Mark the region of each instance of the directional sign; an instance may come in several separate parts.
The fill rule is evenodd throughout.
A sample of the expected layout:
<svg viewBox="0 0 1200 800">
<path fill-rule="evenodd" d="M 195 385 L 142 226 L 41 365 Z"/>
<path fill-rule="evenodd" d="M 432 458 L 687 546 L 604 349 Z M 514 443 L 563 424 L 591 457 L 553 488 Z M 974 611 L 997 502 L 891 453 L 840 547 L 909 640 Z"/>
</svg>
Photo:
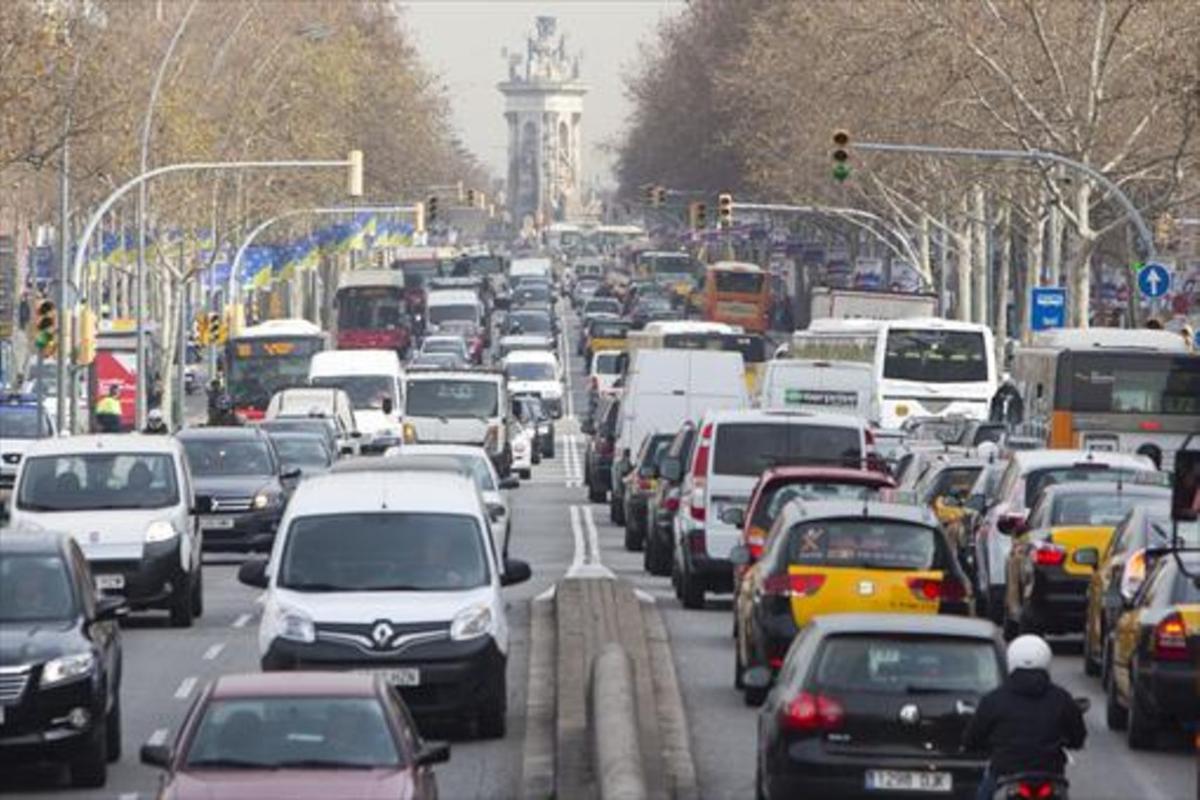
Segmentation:
<svg viewBox="0 0 1200 800">
<path fill-rule="evenodd" d="M 1037 287 L 1032 289 L 1030 309 L 1030 324 L 1031 330 L 1036 331 L 1065 327 L 1066 321 L 1066 289 L 1059 287 Z"/>
<path fill-rule="evenodd" d="M 1171 271 L 1165 266 L 1158 263 L 1147 263 L 1137 274 L 1137 281 L 1140 292 L 1144 297 L 1153 299 L 1161 297 L 1169 291 L 1171 283 Z"/>
</svg>

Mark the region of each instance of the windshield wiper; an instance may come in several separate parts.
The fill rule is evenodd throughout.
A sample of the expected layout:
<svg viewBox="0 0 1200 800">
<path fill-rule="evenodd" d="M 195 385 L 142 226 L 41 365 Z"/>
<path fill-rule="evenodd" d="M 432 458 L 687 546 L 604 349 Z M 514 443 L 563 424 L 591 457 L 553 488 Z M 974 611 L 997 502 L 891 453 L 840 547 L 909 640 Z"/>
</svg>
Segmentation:
<svg viewBox="0 0 1200 800">
<path fill-rule="evenodd" d="M 277 768 L 287 769 L 292 768 L 311 768 L 318 769 L 327 768 L 368 770 L 385 767 L 388 765 L 368 764 L 332 759 L 321 759 L 311 758 L 276 762 L 273 766 Z"/>
<path fill-rule="evenodd" d="M 188 761 L 187 767 L 247 769 L 259 769 L 272 770 L 278 768 L 274 763 L 235 758 L 223 757 L 219 758 L 192 759 Z"/>
<path fill-rule="evenodd" d="M 293 583 L 281 584 L 279 587 L 297 591 L 322 592 L 359 591 L 359 589 L 329 583 L 317 582 L 303 582 L 299 583 Z"/>
</svg>

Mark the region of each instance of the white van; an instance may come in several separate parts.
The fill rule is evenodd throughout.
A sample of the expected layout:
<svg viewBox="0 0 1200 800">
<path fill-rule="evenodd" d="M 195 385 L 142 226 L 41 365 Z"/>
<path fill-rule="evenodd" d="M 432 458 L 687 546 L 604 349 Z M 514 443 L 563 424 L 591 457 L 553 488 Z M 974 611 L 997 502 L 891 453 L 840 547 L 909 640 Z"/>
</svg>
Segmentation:
<svg viewBox="0 0 1200 800">
<path fill-rule="evenodd" d="M 360 434 L 348 392 L 338 388 L 294 387 L 277 391 L 270 399 L 264 418 L 270 420 L 285 418 L 325 418 L 333 421 L 337 429 L 339 455 L 358 455 L 360 451 Z"/>
<path fill-rule="evenodd" d="M 531 394 L 540 398 L 545 409 L 553 418 L 561 418 L 563 411 L 563 371 L 555 354 L 546 350 L 519 350 L 508 353 L 504 358 L 503 367 L 508 383 L 508 390 L 511 395 L 522 394 Z"/>
<path fill-rule="evenodd" d="M 452 332 L 472 336 L 478 335 L 484 324 L 484 306 L 475 292 L 461 289 L 443 289 L 430 291 L 426 299 L 426 323 L 428 332 Z"/>
<path fill-rule="evenodd" d="M 248 561 L 238 572 L 241 582 L 265 590 L 257 642 L 263 670 L 356 669 L 380 672 L 397 689 L 415 715 L 464 718 L 476 722 L 482 737 L 501 737 L 505 734 L 509 629 L 501 587 L 529 579 L 528 563 L 502 558 L 490 534 L 489 512 L 472 477 L 448 472 L 366 470 L 318 476 L 302 483 L 288 505 L 269 560 Z"/>
<path fill-rule="evenodd" d="M 707 591 L 726 592 L 732 590 L 732 566 L 729 552 L 740 539 L 740 528 L 726 512 L 736 508 L 744 511 L 756 482 L 765 470 L 775 466 L 800 465 L 863 468 L 874 460 L 872 436 L 864 420 L 847 415 L 784 411 L 746 410 L 738 411 L 715 411 L 704 415 L 698 428 L 696 443 L 687 465 L 663 463 L 663 476 L 670 481 L 681 480 L 680 506 L 674 522 L 675 544 L 675 589 L 686 608 L 701 608 Z"/>
<path fill-rule="evenodd" d="M 762 380 L 758 404 L 761 408 L 843 413 L 860 416 L 874 424 L 878 423 L 880 413 L 874 383 L 874 371 L 871 365 L 858 362 L 812 360 L 808 359 L 774 359 L 767 363 Z"/>
<path fill-rule="evenodd" d="M 677 431 L 684 422 L 697 419 L 704 413 L 721 409 L 744 409 L 749 407 L 743 359 L 738 352 L 672 349 L 638 350 L 634 353 L 624 380 L 623 397 L 616 429 L 616 445 L 611 476 L 610 515 L 615 523 L 623 525 L 624 477 L 631 467 L 632 458 L 647 435 L 657 432 Z"/>
<path fill-rule="evenodd" d="M 502 477 L 510 475 L 513 457 L 509 426 L 509 399 L 505 378 L 501 372 L 493 370 L 410 369 L 406 375 L 403 433 L 404 444 L 427 443 L 465 444 L 484 447 Z"/>
<path fill-rule="evenodd" d="M 515 284 L 518 278 L 527 277 L 535 277 L 544 278 L 548 280 L 552 278 L 552 266 L 550 258 L 513 258 L 509 270 L 509 282 Z"/>
<path fill-rule="evenodd" d="M 342 389 L 349 396 L 354 423 L 362 435 L 360 445 L 363 452 L 381 452 L 401 442 L 402 368 L 398 355 L 392 350 L 370 349 L 321 351 L 312 356 L 309 373 L 309 383 L 315 387 Z"/>
<path fill-rule="evenodd" d="M 133 609 L 159 608 L 168 610 L 173 627 L 189 627 L 202 611 L 201 538 L 195 515 L 193 487 L 182 445 L 172 437 L 131 434 L 104 434 L 62 438 L 44 438 L 33 443 L 21 460 L 10 509 L 10 526 L 15 530 L 71 533 L 87 559 L 98 589 L 123 595 Z"/>
</svg>

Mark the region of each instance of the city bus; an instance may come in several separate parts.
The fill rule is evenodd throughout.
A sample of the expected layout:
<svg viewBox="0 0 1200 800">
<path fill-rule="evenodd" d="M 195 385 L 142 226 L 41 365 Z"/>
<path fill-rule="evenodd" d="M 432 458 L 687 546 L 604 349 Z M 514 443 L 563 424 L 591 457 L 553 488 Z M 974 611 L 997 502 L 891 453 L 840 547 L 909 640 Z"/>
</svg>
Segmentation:
<svg viewBox="0 0 1200 800">
<path fill-rule="evenodd" d="M 303 319 L 270 320 L 247 328 L 227 342 L 226 363 L 226 391 L 232 402 L 235 413 L 248 420 L 261 419 L 273 394 L 281 389 L 308 385 L 311 356 L 328 348 L 328 337 L 319 327 Z"/>
<path fill-rule="evenodd" d="M 766 333 L 770 314 L 770 290 L 768 276 L 759 265 L 741 262 L 723 261 L 707 265 L 703 293 L 703 315 L 706 320 L 737 325 L 750 332 Z"/>
<path fill-rule="evenodd" d="M 872 407 L 878 409 L 881 428 L 898 429 L 908 417 L 957 415 L 971 419 L 987 420 L 999 380 L 992 332 L 986 325 L 933 318 L 895 320 L 839 319 L 814 320 L 808 328 L 793 334 L 790 349 L 791 357 L 819 361 L 859 362 L 872 365 L 873 390 Z"/>
<path fill-rule="evenodd" d="M 338 349 L 382 349 L 393 350 L 402 358 L 406 356 L 412 341 L 411 319 L 407 309 L 405 275 L 398 271 L 387 269 L 361 269 L 342 273 L 334 299 L 336 314 L 336 341 Z"/>
<path fill-rule="evenodd" d="M 699 275 L 698 262 L 687 253 L 678 251 L 664 251 L 650 250 L 637 253 L 634 272 L 636 277 L 652 280 L 669 291 L 677 299 L 685 301 L 695 289 Z"/>
<path fill-rule="evenodd" d="M 739 352 L 743 360 L 747 390 L 751 397 L 757 396 L 770 352 L 767 341 L 763 335 L 743 331 L 739 327 L 721 323 L 689 321 L 650 322 L 642 331 L 629 331 L 627 346 L 629 354 L 641 349 L 698 349 Z"/>
<path fill-rule="evenodd" d="M 1031 344 L 1017 348 L 1010 371 L 1012 378 L 998 393 L 995 414 L 1022 432 L 1041 437 L 1052 449 L 1085 449 L 1148 454 L 1167 469 L 1189 433 L 1200 431 L 1200 354 L 1192 352 L 1180 334 L 1162 330 L 1091 328 L 1046 331 L 1036 334 Z"/>
</svg>

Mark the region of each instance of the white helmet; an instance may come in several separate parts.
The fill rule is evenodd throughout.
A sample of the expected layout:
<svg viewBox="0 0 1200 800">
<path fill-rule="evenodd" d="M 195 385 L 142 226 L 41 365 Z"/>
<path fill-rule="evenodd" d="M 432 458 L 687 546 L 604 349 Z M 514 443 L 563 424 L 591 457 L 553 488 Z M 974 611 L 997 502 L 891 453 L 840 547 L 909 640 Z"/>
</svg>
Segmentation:
<svg viewBox="0 0 1200 800">
<path fill-rule="evenodd" d="M 156 408 L 148 410 L 147 419 L 148 421 L 154 423 L 162 422 L 164 418 L 163 413 L 160 409 Z"/>
<path fill-rule="evenodd" d="M 1018 669 L 1038 669 L 1048 671 L 1052 660 L 1052 652 L 1050 646 L 1040 636 L 1028 634 L 1017 637 L 1009 644 L 1007 650 L 1007 666 L 1010 673 Z"/>
</svg>

